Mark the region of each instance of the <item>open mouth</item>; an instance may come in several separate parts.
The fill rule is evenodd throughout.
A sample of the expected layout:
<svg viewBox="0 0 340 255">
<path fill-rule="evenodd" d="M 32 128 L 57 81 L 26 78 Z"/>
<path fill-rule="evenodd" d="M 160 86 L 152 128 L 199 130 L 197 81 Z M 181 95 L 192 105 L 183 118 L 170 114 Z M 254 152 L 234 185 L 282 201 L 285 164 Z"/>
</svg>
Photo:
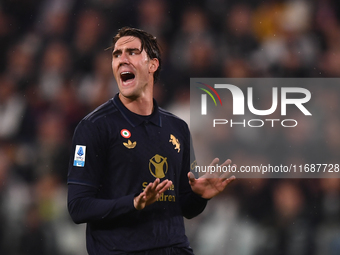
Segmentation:
<svg viewBox="0 0 340 255">
<path fill-rule="evenodd" d="M 130 81 L 134 79 L 135 78 L 135 74 L 134 74 L 131 72 L 123 72 L 119 75 L 121 76 L 121 80 L 124 82 Z"/>
</svg>

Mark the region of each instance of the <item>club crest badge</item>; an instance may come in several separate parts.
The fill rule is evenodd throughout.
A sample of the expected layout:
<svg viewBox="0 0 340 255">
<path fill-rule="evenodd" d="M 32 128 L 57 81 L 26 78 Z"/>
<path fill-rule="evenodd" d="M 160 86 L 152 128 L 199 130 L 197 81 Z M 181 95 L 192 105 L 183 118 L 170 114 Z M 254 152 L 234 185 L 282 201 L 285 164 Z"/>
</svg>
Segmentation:
<svg viewBox="0 0 340 255">
<path fill-rule="evenodd" d="M 180 151 L 180 143 L 179 141 L 174 135 L 170 134 L 170 138 L 169 142 L 170 142 L 176 147 L 173 149 L 177 150 L 178 154 Z"/>
</svg>

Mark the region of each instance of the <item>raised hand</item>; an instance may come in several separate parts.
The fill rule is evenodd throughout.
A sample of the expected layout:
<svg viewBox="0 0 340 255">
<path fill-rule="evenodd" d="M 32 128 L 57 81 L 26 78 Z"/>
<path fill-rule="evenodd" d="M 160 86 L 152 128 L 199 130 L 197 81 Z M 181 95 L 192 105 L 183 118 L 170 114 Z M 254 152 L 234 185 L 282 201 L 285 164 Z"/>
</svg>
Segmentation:
<svg viewBox="0 0 340 255">
<path fill-rule="evenodd" d="M 145 208 L 145 206 L 149 205 L 155 202 L 161 195 L 163 193 L 172 185 L 172 181 L 167 180 L 167 179 L 161 182 L 159 178 L 157 178 L 153 183 L 149 183 L 147 187 L 139 195 L 134 198 L 134 206 L 137 210 L 141 210 Z"/>
<path fill-rule="evenodd" d="M 195 178 L 193 173 L 189 172 L 188 175 L 190 185 L 193 191 L 197 194 L 206 199 L 210 199 L 222 192 L 229 183 L 235 180 L 235 176 L 228 177 L 230 173 L 216 173 L 218 172 L 211 173 L 207 173 L 197 179 Z M 221 169 L 224 166 L 228 166 L 232 163 L 230 159 L 228 159 L 221 165 Z M 217 157 L 211 162 L 210 166 L 215 166 L 220 161 Z M 235 167 L 237 166 L 233 165 Z"/>
</svg>

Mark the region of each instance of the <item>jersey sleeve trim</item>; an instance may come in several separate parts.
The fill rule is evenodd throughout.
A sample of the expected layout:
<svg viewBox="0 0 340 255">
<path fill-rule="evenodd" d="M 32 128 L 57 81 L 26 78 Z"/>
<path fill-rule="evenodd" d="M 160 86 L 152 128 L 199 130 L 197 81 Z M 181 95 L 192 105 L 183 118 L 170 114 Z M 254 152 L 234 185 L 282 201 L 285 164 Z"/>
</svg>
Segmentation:
<svg viewBox="0 0 340 255">
<path fill-rule="evenodd" d="M 67 181 L 67 184 L 74 184 L 88 186 L 93 187 L 97 189 L 98 189 L 97 185 L 87 182 L 84 181 L 74 180 L 71 179 Z"/>
</svg>

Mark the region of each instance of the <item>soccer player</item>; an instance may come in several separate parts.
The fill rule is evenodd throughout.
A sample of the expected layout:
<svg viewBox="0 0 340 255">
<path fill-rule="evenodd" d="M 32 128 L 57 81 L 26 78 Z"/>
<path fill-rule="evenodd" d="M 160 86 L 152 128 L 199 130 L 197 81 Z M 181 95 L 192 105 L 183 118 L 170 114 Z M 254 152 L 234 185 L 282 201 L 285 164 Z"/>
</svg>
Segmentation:
<svg viewBox="0 0 340 255">
<path fill-rule="evenodd" d="M 153 85 L 158 76 L 161 65 L 160 51 L 155 37 L 142 30 L 126 27 L 119 30 L 117 35 L 113 38 L 112 69 L 120 91 L 115 97 L 102 105 L 88 115 L 78 124 L 73 137 L 73 152 L 69 167 L 68 182 L 68 208 L 74 223 L 87 223 L 86 238 L 89 255 L 126 254 L 193 254 L 185 233 L 183 217 L 192 218 L 203 212 L 208 200 L 220 193 L 236 177 L 224 178 L 195 178 L 190 171 L 190 153 L 192 153 L 189 130 L 185 121 L 158 107 L 153 97 Z M 228 160 L 221 165 L 228 165 L 232 162 Z M 216 165 L 219 159 L 215 159 L 212 164 Z"/>
</svg>

